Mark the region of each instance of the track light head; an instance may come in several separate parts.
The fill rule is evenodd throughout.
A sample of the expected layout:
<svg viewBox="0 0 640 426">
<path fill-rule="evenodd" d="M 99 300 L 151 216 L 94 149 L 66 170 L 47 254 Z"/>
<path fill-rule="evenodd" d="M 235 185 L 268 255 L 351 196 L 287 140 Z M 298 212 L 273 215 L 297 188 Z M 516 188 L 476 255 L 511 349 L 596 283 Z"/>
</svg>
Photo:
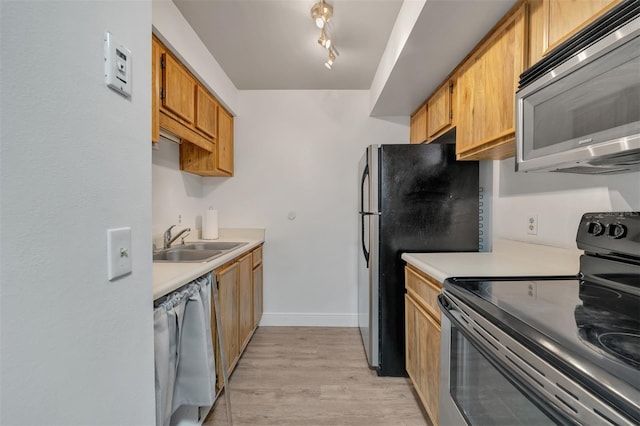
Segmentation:
<svg viewBox="0 0 640 426">
<path fill-rule="evenodd" d="M 321 30 L 321 34 L 318 40 L 318 43 L 323 47 L 327 49 L 331 48 L 332 43 L 331 39 L 327 36 L 325 29 L 324 28 Z"/>
<path fill-rule="evenodd" d="M 326 68 L 331 70 L 336 58 L 336 57 L 332 49 L 329 49 L 329 53 L 328 58 L 324 65 L 325 65 Z"/>
<path fill-rule="evenodd" d="M 333 13 L 333 7 L 329 4 L 322 0 L 315 4 L 314 4 L 311 10 L 311 16 L 317 28 L 323 29 L 332 17 Z"/>
</svg>

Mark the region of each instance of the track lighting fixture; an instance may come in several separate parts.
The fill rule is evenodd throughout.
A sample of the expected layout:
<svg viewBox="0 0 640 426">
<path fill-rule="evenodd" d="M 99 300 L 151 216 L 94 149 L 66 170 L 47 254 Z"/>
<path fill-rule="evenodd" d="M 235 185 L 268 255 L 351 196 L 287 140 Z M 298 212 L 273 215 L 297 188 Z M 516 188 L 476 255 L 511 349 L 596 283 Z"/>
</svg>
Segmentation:
<svg viewBox="0 0 640 426">
<path fill-rule="evenodd" d="M 337 53 L 335 46 L 330 35 L 329 29 L 327 25 L 333 16 L 333 6 L 323 0 L 318 1 L 320 2 L 315 3 L 311 9 L 311 16 L 317 28 L 321 30 L 320 36 L 317 41 L 320 45 L 328 50 L 328 58 L 324 66 L 331 70 L 335 61 Z"/>
</svg>

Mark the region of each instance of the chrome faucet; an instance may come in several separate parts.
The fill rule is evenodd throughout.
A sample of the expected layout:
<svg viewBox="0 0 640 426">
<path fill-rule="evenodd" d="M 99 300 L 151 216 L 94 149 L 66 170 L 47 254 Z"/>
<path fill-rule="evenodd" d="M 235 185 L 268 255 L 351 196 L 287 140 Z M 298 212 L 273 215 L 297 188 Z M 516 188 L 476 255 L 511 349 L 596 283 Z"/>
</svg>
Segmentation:
<svg viewBox="0 0 640 426">
<path fill-rule="evenodd" d="M 172 235 L 171 230 L 177 225 L 171 225 L 164 233 L 164 249 L 168 249 L 175 240 L 182 236 L 182 244 L 184 244 L 184 239 L 188 234 L 183 236 L 183 234 L 190 232 L 190 228 L 186 228 L 179 232 L 176 236 L 172 237 Z"/>
</svg>

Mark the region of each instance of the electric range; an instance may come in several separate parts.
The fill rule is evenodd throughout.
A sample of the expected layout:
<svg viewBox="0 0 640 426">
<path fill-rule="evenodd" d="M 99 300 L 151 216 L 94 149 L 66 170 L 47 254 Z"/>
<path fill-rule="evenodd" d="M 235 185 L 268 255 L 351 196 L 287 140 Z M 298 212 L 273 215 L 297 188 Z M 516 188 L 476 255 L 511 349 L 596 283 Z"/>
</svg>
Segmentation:
<svg viewBox="0 0 640 426">
<path fill-rule="evenodd" d="M 578 247 L 585 251 L 580 260 L 580 271 L 576 276 L 554 277 L 521 277 L 455 278 L 445 280 L 440 302 L 443 313 L 440 404 L 441 424 L 579 424 L 632 425 L 640 422 L 640 212 L 586 213 L 580 222 L 576 239 Z"/>
</svg>

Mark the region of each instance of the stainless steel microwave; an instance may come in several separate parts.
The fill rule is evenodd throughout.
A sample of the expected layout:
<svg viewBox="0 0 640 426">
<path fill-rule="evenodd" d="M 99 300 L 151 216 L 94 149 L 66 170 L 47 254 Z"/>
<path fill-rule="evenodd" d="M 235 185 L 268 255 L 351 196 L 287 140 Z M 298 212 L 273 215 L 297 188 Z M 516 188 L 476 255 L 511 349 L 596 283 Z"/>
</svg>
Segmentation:
<svg viewBox="0 0 640 426">
<path fill-rule="evenodd" d="M 610 15 L 603 17 L 604 22 L 598 21 L 568 41 L 569 45 L 557 48 L 544 59 L 521 75 L 520 88 L 516 94 L 516 172 L 532 172 L 545 171 L 595 174 L 618 173 L 640 170 L 640 17 L 638 11 L 640 2 L 623 2 L 623 6 L 635 8 L 612 23 Z"/>
</svg>

